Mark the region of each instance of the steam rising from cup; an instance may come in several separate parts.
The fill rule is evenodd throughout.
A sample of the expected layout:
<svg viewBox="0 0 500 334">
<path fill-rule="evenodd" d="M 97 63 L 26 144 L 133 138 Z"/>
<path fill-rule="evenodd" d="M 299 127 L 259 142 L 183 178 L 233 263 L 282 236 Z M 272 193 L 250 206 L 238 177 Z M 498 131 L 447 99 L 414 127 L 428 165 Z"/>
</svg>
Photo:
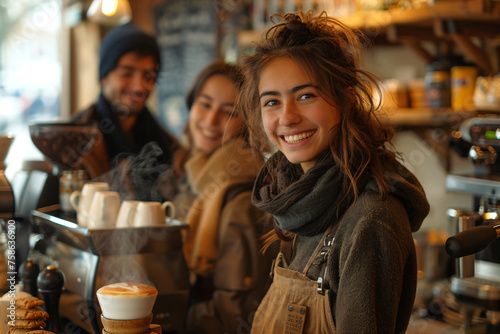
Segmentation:
<svg viewBox="0 0 500 334">
<path fill-rule="evenodd" d="M 110 185 L 110 189 L 119 192 L 124 200 L 155 201 L 162 201 L 166 199 L 164 193 L 173 194 L 175 188 L 174 175 L 170 165 L 157 162 L 163 151 L 156 142 L 150 142 L 143 147 L 139 154 L 135 155 L 129 154 L 121 154 L 116 159 L 120 161 L 115 169 L 99 177 L 97 180 L 105 182 Z M 164 182 L 165 178 L 169 179 L 168 182 Z M 161 187 L 158 185 L 162 183 Z"/>
</svg>

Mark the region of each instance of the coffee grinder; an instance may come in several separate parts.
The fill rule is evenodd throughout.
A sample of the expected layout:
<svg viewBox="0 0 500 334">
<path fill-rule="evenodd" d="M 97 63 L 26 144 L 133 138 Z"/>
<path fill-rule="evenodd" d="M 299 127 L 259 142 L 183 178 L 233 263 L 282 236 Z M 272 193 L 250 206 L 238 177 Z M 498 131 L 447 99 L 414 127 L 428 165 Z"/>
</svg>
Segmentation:
<svg viewBox="0 0 500 334">
<path fill-rule="evenodd" d="M 461 214 L 456 220 L 455 235 L 447 240 L 446 247 L 448 254 L 456 259 L 456 274 L 451 280 L 450 290 L 461 307 L 463 323 L 466 333 L 472 333 L 478 325 L 483 326 L 488 333 L 500 333 L 500 242 L 497 238 L 497 231 L 500 225 L 500 159 L 498 155 L 500 151 L 500 115 L 493 114 L 480 116 L 465 120 L 461 125 L 459 131 L 454 132 L 452 136 L 452 146 L 473 162 L 473 173 L 466 175 L 448 175 L 446 179 L 446 187 L 447 191 L 471 194 L 473 202 L 473 211 Z M 473 321 L 473 315 L 481 315 L 482 324 Z"/>
</svg>

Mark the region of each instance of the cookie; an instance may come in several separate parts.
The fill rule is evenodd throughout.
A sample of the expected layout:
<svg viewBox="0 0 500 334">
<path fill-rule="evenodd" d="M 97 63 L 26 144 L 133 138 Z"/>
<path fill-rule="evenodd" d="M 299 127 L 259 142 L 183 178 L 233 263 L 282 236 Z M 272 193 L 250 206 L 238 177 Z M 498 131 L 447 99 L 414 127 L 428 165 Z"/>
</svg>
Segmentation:
<svg viewBox="0 0 500 334">
<path fill-rule="evenodd" d="M 16 319 L 13 326 L 12 326 L 10 322 L 8 324 L 9 327 L 19 328 L 26 329 L 36 329 L 45 328 L 46 326 L 45 322 L 42 320 L 20 320 Z"/>
<path fill-rule="evenodd" d="M 49 314 L 46 312 L 38 308 L 30 308 L 32 309 L 24 308 L 16 308 L 15 312 L 15 316 L 16 320 L 32 320 L 34 319 L 45 320 L 49 318 Z"/>
<path fill-rule="evenodd" d="M 23 308 L 33 308 L 35 307 L 44 305 L 44 301 L 38 298 L 34 297 L 24 297 L 22 298 L 16 299 L 15 303 L 16 307 Z"/>
<path fill-rule="evenodd" d="M 43 330 L 24 329 L 20 328 L 14 328 L 16 329 L 11 329 L 6 333 L 9 334 L 55 334 L 54 332 Z"/>
<path fill-rule="evenodd" d="M 6 333 L 9 334 L 26 334 L 30 332 L 31 331 L 33 330 L 27 329 L 19 329 L 15 328 L 17 329 L 11 329 Z"/>
</svg>

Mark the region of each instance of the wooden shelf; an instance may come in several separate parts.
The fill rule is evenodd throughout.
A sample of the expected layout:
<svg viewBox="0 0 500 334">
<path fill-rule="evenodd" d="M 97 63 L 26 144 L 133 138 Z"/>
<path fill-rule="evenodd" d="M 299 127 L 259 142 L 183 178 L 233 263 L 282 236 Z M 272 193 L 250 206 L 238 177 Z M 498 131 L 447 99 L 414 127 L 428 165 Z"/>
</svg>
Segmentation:
<svg viewBox="0 0 500 334">
<path fill-rule="evenodd" d="M 477 111 L 455 111 L 450 108 L 400 108 L 402 109 L 386 110 L 379 111 L 378 115 L 381 121 L 391 126 L 397 130 L 404 129 L 427 128 L 457 128 L 463 120 L 473 117 L 477 115 Z"/>
<path fill-rule="evenodd" d="M 358 12 L 343 19 L 346 24 L 364 31 L 370 36 L 375 37 L 383 33 L 390 43 L 404 43 L 408 45 L 428 63 L 435 61 L 435 56 L 427 52 L 421 45 L 421 41 L 446 42 L 451 42 L 456 45 L 487 74 L 493 74 L 497 71 L 488 54 L 472 40 L 476 37 L 493 39 L 500 37 L 500 3 L 480 0 L 445 0 L 435 2 L 433 6 L 426 6 L 410 9 L 394 9 L 386 11 Z"/>
<path fill-rule="evenodd" d="M 490 22 L 499 30 L 484 30 L 483 33 L 496 34 L 500 34 L 500 3 L 493 1 L 490 9 L 486 1 L 480 0 L 445 0 L 435 2 L 432 6 L 424 5 L 420 7 L 408 9 L 404 8 L 397 8 L 386 10 L 358 11 L 351 15 L 340 18 L 343 22 L 352 27 L 370 32 L 370 33 L 383 32 L 390 26 L 397 25 L 420 27 L 425 26 L 432 27 L 436 20 L 457 20 L 465 22 L 471 22 L 476 25 L 479 22 Z M 248 45 L 261 38 L 262 31 L 247 30 L 240 32 L 239 41 L 241 45 Z"/>
<path fill-rule="evenodd" d="M 420 7 L 408 9 L 402 8 L 397 8 L 384 11 L 361 11 L 357 12 L 352 15 L 342 18 L 344 22 L 352 27 L 365 30 L 370 29 L 386 27 L 392 25 L 432 25 L 434 20 L 453 20 L 476 21 L 486 21 L 497 22 L 500 17 L 500 13 L 492 11 L 492 9 L 487 8 L 487 2 L 480 0 L 445 0 L 436 2 L 431 6 L 424 5 Z"/>
<path fill-rule="evenodd" d="M 492 63 L 489 56 L 471 39 L 475 37 L 495 39 L 500 39 L 500 2 L 492 0 L 436 0 L 432 6 L 424 5 L 417 8 L 396 8 L 388 10 L 359 11 L 351 15 L 340 18 L 343 22 L 352 27 L 365 31 L 367 35 L 375 41 L 380 41 L 382 36 L 388 43 L 404 43 L 410 46 L 428 63 L 435 60 L 435 56 L 426 51 L 421 45 L 421 41 L 446 42 L 455 43 L 464 53 L 488 74 L 493 74 L 498 71 Z M 242 31 L 239 35 L 239 43 L 243 48 L 250 47 L 254 41 L 260 40 L 264 31 Z"/>
</svg>

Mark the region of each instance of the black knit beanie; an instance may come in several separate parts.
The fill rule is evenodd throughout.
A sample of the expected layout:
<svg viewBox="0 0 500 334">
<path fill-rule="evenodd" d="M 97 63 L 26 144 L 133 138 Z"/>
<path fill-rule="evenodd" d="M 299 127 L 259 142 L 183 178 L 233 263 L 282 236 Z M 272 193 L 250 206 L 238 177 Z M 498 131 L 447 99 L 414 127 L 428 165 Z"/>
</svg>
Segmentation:
<svg viewBox="0 0 500 334">
<path fill-rule="evenodd" d="M 132 51 L 139 50 L 143 53 L 152 55 L 158 65 L 159 70 L 161 63 L 160 51 L 156 39 L 133 24 L 129 23 L 115 28 L 106 35 L 102 42 L 100 51 L 99 80 L 105 76 L 116 67 L 119 59 L 122 56 L 126 53 Z"/>
</svg>

